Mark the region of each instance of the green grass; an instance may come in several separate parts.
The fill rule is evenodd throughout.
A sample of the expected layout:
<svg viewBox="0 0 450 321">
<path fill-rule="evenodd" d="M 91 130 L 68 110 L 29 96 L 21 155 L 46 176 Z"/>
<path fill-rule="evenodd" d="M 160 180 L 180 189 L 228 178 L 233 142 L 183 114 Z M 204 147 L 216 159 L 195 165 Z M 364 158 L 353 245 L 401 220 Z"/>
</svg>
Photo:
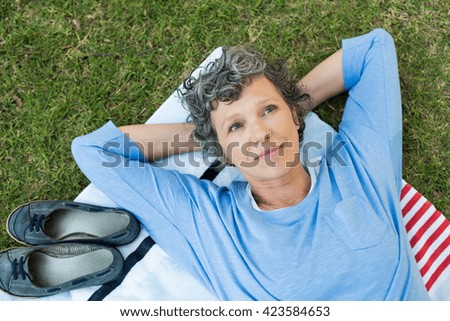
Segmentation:
<svg viewBox="0 0 450 321">
<path fill-rule="evenodd" d="M 404 113 L 404 178 L 431 200 L 441 211 L 450 215 L 449 140 L 449 34 L 450 26 L 448 15 L 450 9 L 447 1 L 324 1 L 225 1 L 219 0 L 191 1 L 74 1 L 5 0 L 0 3 L 0 198 L 0 222 L 3 226 L 10 211 L 24 202 L 43 199 L 73 199 L 88 183 L 72 159 L 70 148 L 71 140 L 100 126 L 110 118 L 120 125 L 144 122 L 180 83 L 184 76 L 215 48 L 222 45 L 250 44 L 267 55 L 285 57 L 299 78 L 324 58 L 340 47 L 340 38 L 356 36 L 377 27 L 387 28 L 396 41 L 402 86 Z M 319 114 L 335 126 L 339 120 L 344 97 L 338 97 L 321 107 Z M 15 245 L 2 227 L 0 234 L 0 249 Z"/>
</svg>

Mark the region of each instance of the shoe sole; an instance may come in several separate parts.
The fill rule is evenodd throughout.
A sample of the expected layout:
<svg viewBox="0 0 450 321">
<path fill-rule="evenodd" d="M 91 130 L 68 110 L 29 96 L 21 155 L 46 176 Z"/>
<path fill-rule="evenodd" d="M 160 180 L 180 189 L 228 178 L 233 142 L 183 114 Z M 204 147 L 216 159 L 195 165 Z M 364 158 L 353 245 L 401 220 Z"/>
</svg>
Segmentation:
<svg viewBox="0 0 450 321">
<path fill-rule="evenodd" d="M 80 239 L 80 234 L 85 234 L 86 236 L 82 238 L 86 240 L 106 237 L 122 230 L 128 226 L 129 222 L 129 218 L 122 214 L 117 214 L 113 212 L 98 213 L 94 214 L 81 210 L 73 209 L 64 209 L 58 211 L 57 219 L 55 220 L 50 219 L 46 224 L 46 234 L 59 241 L 72 241 Z M 114 220 L 114 224 L 110 223 Z"/>
<path fill-rule="evenodd" d="M 105 249 L 100 249 L 95 251 L 73 257 L 63 258 L 56 258 L 44 253 L 40 253 L 38 252 L 30 254 L 30 274 L 33 275 L 33 283 L 39 287 L 44 288 L 48 288 L 55 287 L 61 284 L 99 272 L 109 267 L 112 263 L 114 259 L 113 254 L 109 251 Z"/>
</svg>

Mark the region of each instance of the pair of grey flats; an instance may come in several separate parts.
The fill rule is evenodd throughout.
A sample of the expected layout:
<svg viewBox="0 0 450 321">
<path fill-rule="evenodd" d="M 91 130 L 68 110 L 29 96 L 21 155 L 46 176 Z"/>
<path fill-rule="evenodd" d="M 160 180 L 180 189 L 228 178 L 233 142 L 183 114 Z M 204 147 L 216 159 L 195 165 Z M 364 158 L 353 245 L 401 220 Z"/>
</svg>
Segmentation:
<svg viewBox="0 0 450 321">
<path fill-rule="evenodd" d="M 13 295 L 25 297 L 41 297 L 88 286 L 100 285 L 116 279 L 121 273 L 123 266 L 123 257 L 115 247 L 132 242 L 137 236 L 140 230 L 140 224 L 132 214 L 126 210 L 92 205 L 67 201 L 39 201 L 22 205 L 13 211 L 7 219 L 7 231 L 17 242 L 32 246 L 13 248 L 0 252 L 0 289 Z"/>
</svg>

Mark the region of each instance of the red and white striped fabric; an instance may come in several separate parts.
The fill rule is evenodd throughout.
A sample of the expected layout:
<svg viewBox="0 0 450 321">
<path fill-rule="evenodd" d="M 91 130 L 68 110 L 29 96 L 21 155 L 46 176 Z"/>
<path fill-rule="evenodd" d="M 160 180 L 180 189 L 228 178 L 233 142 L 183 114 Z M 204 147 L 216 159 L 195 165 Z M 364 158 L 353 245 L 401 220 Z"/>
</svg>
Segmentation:
<svg viewBox="0 0 450 321">
<path fill-rule="evenodd" d="M 440 212 L 422 195 L 408 183 L 403 181 L 401 196 L 401 206 L 406 229 L 413 253 L 417 262 L 419 269 L 431 298 L 435 300 L 450 300 L 450 221 Z"/>
</svg>

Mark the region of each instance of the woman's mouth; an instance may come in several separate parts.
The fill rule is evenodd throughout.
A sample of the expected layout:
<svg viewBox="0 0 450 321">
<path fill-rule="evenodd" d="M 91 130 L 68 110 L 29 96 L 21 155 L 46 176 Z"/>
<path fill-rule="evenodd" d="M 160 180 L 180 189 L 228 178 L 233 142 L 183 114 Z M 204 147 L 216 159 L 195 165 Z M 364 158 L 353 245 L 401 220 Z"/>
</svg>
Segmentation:
<svg viewBox="0 0 450 321">
<path fill-rule="evenodd" d="M 275 147 L 271 147 L 266 149 L 258 155 L 258 159 L 270 158 L 278 154 L 280 149 L 281 148 L 283 144 L 282 145 Z"/>
</svg>

